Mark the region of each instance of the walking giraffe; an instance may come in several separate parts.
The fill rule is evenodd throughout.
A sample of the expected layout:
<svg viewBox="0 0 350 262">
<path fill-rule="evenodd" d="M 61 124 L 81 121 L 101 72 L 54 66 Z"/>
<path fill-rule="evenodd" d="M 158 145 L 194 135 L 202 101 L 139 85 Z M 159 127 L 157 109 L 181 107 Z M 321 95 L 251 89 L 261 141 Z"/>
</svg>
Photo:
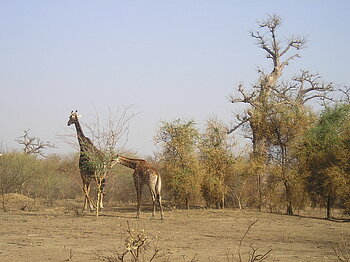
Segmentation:
<svg viewBox="0 0 350 262">
<path fill-rule="evenodd" d="M 149 187 L 151 196 L 153 204 L 153 208 L 152 219 L 155 215 L 156 203 L 157 200 L 159 205 L 161 217 L 163 221 L 163 210 L 161 202 L 161 179 L 160 175 L 157 170 L 150 165 L 146 160 L 140 159 L 135 159 L 122 156 L 118 156 L 115 160 L 115 162 L 134 170 L 133 177 L 136 190 L 137 198 L 137 218 L 141 217 L 140 216 L 140 209 L 141 201 L 142 189 L 145 184 Z"/>
<path fill-rule="evenodd" d="M 79 168 L 82 179 L 83 185 L 83 191 L 85 196 L 85 200 L 83 210 L 85 213 L 88 203 L 89 205 L 90 211 L 93 211 L 96 206 L 93 202 L 89 195 L 91 182 L 93 179 L 100 185 L 100 189 L 97 204 L 99 210 L 103 208 L 103 191 L 105 184 L 105 178 L 100 179 L 96 174 L 97 168 L 99 168 L 99 163 L 103 163 L 104 154 L 94 146 L 91 140 L 87 137 L 84 134 L 78 119 L 77 109 L 75 112 L 71 111 L 71 112 L 67 126 L 74 124 L 75 126 L 80 149 Z"/>
</svg>

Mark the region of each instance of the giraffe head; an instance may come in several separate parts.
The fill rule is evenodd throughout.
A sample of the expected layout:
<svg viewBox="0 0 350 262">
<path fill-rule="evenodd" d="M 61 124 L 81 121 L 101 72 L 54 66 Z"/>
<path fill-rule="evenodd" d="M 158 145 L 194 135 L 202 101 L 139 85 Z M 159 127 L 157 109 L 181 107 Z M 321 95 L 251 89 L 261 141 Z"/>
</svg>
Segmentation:
<svg viewBox="0 0 350 262">
<path fill-rule="evenodd" d="M 112 168 L 115 164 L 119 164 L 120 162 L 119 155 L 115 155 L 112 159 L 111 162 L 111 166 Z"/>
<path fill-rule="evenodd" d="M 77 113 L 77 109 L 74 113 L 74 111 L 71 111 L 71 112 L 68 123 L 66 124 L 69 126 L 72 124 L 76 123 L 77 122 L 78 122 L 79 115 Z"/>
</svg>

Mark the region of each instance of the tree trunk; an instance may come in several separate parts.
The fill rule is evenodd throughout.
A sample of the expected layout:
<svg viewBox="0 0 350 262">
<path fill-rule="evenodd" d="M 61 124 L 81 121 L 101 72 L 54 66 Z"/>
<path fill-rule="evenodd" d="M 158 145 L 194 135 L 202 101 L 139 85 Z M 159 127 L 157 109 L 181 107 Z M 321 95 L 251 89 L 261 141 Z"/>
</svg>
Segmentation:
<svg viewBox="0 0 350 262">
<path fill-rule="evenodd" d="M 293 215 L 293 207 L 292 202 L 291 189 L 289 184 L 288 181 L 284 181 L 284 183 L 286 194 L 287 205 L 287 209 L 286 211 L 288 215 Z"/>
<path fill-rule="evenodd" d="M 293 215 L 293 207 L 291 203 L 289 201 L 287 204 L 287 214 L 289 215 Z"/>
<path fill-rule="evenodd" d="M 258 186 L 257 184 L 258 188 L 258 208 L 259 212 L 261 212 L 262 206 L 262 197 L 261 182 L 261 176 L 262 175 L 258 174 L 258 179 L 257 177 L 258 181 L 257 182 Z"/>
<path fill-rule="evenodd" d="M 332 204 L 333 200 L 332 202 L 332 196 L 331 198 L 330 193 L 327 198 L 327 219 L 331 219 L 331 214 Z"/>
<path fill-rule="evenodd" d="M 187 210 L 189 210 L 190 209 L 189 200 L 187 196 L 185 199 L 185 202 Z"/>
<path fill-rule="evenodd" d="M 241 210 L 242 210 L 241 196 L 236 196 L 238 203 L 240 211 Z"/>
<path fill-rule="evenodd" d="M 5 195 L 3 192 L 2 197 L 2 203 L 3 211 L 6 211 L 5 202 Z"/>
<path fill-rule="evenodd" d="M 223 194 L 222 199 L 222 201 L 221 204 L 222 202 L 221 207 L 223 210 L 225 207 L 225 195 Z"/>
</svg>

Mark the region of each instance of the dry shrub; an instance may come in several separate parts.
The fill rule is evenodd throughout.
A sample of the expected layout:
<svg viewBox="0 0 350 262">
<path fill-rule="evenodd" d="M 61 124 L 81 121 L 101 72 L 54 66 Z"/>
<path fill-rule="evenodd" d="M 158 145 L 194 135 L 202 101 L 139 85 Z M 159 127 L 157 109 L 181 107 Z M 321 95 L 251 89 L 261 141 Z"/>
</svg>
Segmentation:
<svg viewBox="0 0 350 262">
<path fill-rule="evenodd" d="M 168 249 L 162 248 L 160 238 L 156 236 L 152 238 L 145 230 L 133 229 L 130 228 L 129 222 L 127 222 L 127 227 L 126 234 L 123 245 L 116 250 L 107 255 L 101 252 L 96 255 L 98 261 L 109 262 L 145 262 L 158 261 L 167 262 L 174 261 L 170 259 L 172 252 Z M 253 262 L 264 261 L 269 258 L 267 257 L 272 251 L 271 249 L 263 253 L 259 252 L 257 248 L 250 244 L 248 251 L 243 251 L 244 247 L 244 240 L 251 229 L 257 222 L 258 220 L 253 221 L 255 222 L 250 223 L 246 231 L 240 240 L 236 255 L 228 251 L 226 255 L 226 261 L 231 262 Z M 183 262 L 198 262 L 197 254 L 189 260 L 184 257 L 182 259 Z M 343 260 L 347 262 L 349 260 Z"/>
<path fill-rule="evenodd" d="M 163 251 L 159 246 L 159 240 L 158 236 L 150 237 L 148 233 L 143 230 L 135 229 L 130 228 L 129 222 L 127 222 L 127 227 L 126 234 L 123 246 L 119 247 L 118 250 L 113 251 L 111 254 L 105 255 L 100 252 L 97 256 L 97 261 L 110 262 L 128 262 L 126 261 L 134 262 L 157 261 L 155 260 L 162 257 L 162 261 L 168 261 L 171 254 L 167 251 Z"/>
<path fill-rule="evenodd" d="M 242 251 L 243 247 L 244 240 L 247 235 L 251 229 L 258 221 L 258 219 L 253 222 L 250 223 L 246 231 L 242 237 L 239 242 L 239 245 L 237 251 L 237 255 L 233 254 L 228 251 L 227 252 L 226 254 L 228 262 L 245 262 L 243 261 L 252 262 L 263 261 L 267 259 L 269 254 L 273 251 L 271 249 L 263 253 L 258 252 L 258 248 L 253 246 L 255 245 L 252 242 L 249 246 L 249 250 L 245 252 Z"/>
</svg>

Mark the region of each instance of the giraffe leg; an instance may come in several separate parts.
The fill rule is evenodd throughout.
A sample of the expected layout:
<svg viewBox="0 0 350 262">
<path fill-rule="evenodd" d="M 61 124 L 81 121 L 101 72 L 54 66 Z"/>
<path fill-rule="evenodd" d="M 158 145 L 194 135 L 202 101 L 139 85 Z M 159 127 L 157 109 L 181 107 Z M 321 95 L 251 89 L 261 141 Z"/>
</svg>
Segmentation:
<svg viewBox="0 0 350 262">
<path fill-rule="evenodd" d="M 155 193 L 156 199 L 158 202 L 161 215 L 161 220 L 165 219 L 164 218 L 163 207 L 162 208 L 161 197 L 161 179 L 159 175 L 157 178 L 157 180 L 155 188 Z"/>
<path fill-rule="evenodd" d="M 97 198 L 96 209 L 96 214 L 97 218 L 99 216 L 101 211 L 102 211 L 101 206 L 102 196 L 102 192 L 101 194 L 100 190 L 98 190 Z"/>
<path fill-rule="evenodd" d="M 138 194 L 138 198 L 137 203 L 138 201 L 137 206 L 137 218 L 140 218 L 141 200 L 142 202 L 142 185 L 139 185 L 138 192 L 139 190 Z"/>
<path fill-rule="evenodd" d="M 137 193 L 137 213 L 136 218 L 140 218 L 140 208 L 141 204 L 142 190 L 142 186 L 141 184 L 137 182 L 136 184 L 135 182 L 135 185 Z"/>
<path fill-rule="evenodd" d="M 152 217 L 153 218 L 155 217 L 156 201 L 156 195 L 154 191 L 154 189 L 153 191 L 150 187 L 150 192 L 152 199 L 153 208 Z"/>
<path fill-rule="evenodd" d="M 84 200 L 83 213 L 87 212 L 86 211 L 86 208 L 88 203 L 86 202 L 88 201 L 86 197 L 86 194 L 85 185 L 83 186 L 84 196 Z"/>
<path fill-rule="evenodd" d="M 99 208 L 99 210 L 102 210 L 104 208 L 103 203 L 104 190 L 105 184 L 105 178 L 101 178 L 103 179 L 98 179 L 98 198 L 99 200 L 97 204 Z"/>
<path fill-rule="evenodd" d="M 83 186 L 83 190 L 85 199 L 84 202 L 83 211 L 85 214 L 88 205 L 89 203 L 88 196 L 87 198 L 88 194 L 88 187 L 86 183 L 84 183 Z"/>
<path fill-rule="evenodd" d="M 91 183 L 87 184 L 87 191 L 86 198 L 89 204 L 89 208 L 90 212 L 93 212 L 94 210 L 94 206 L 90 197 L 89 198 L 90 189 L 91 185 L 89 184 Z"/>
<path fill-rule="evenodd" d="M 157 198 L 159 205 L 161 216 L 161 220 L 165 219 L 164 218 L 163 208 L 161 202 L 161 195 L 159 194 L 157 194 Z"/>
<path fill-rule="evenodd" d="M 100 204 L 100 210 L 102 210 L 104 208 L 103 203 L 103 197 L 104 195 L 102 191 L 100 194 L 100 201 L 99 206 Z"/>
</svg>

